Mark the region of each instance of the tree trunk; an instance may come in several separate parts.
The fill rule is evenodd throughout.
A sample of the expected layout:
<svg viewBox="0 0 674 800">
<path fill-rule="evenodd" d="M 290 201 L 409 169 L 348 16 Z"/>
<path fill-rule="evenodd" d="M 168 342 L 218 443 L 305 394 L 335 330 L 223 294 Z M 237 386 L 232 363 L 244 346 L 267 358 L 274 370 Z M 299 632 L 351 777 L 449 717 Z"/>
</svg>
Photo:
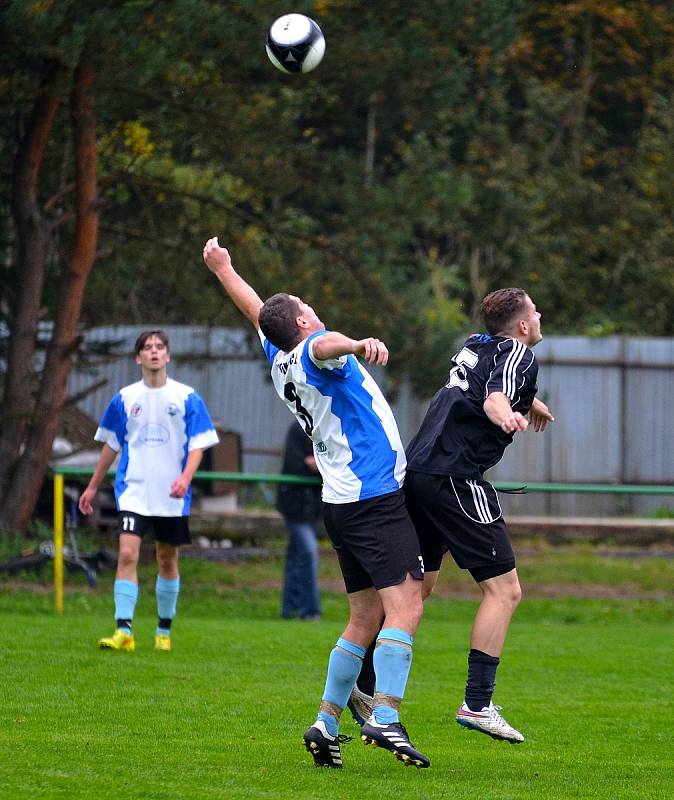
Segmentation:
<svg viewBox="0 0 674 800">
<path fill-rule="evenodd" d="M 61 83 L 66 71 L 62 67 L 54 65 L 49 71 L 34 105 L 24 137 L 18 148 L 14 166 L 12 193 L 12 207 L 18 241 L 18 283 L 13 303 L 14 311 L 10 323 L 10 333 L 2 410 L 2 430 L 0 434 L 0 507 L 7 505 L 7 492 L 12 473 L 20 454 L 33 409 L 33 361 L 35 349 L 37 325 L 42 299 L 49 234 L 49 225 L 42 215 L 38 198 L 38 179 L 44 153 L 61 100 Z"/>
<path fill-rule="evenodd" d="M 95 259 L 98 238 L 99 214 L 97 199 L 96 124 L 94 101 L 92 90 L 96 72 L 90 64 L 82 61 L 75 72 L 71 99 L 75 164 L 75 202 L 76 222 L 75 239 L 67 267 L 61 281 L 52 337 L 48 349 L 32 424 L 27 433 L 26 446 L 11 477 L 0 517 L 0 528 L 7 530 L 24 530 L 30 521 L 48 464 L 62 406 L 65 398 L 67 381 L 73 354 L 78 345 L 77 329 L 85 286 Z"/>
</svg>

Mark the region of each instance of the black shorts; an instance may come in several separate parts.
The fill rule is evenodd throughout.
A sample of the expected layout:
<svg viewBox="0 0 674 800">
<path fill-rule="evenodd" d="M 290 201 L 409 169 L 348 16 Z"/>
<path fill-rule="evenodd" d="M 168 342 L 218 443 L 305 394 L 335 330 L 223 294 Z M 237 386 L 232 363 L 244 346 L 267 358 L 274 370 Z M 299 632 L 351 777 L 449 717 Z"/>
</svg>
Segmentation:
<svg viewBox="0 0 674 800">
<path fill-rule="evenodd" d="M 134 512 L 124 511 L 118 511 L 119 532 L 136 535 L 142 538 L 147 532 L 152 532 L 156 541 L 176 546 L 191 544 L 188 521 L 188 517 L 184 516 L 176 517 L 146 516 L 140 515 Z"/>
<path fill-rule="evenodd" d="M 402 489 L 392 493 L 347 504 L 324 504 L 324 518 L 327 532 L 337 553 L 347 593 L 351 593 L 372 587 L 380 589 L 401 584 L 409 572 L 415 579 L 423 580 L 423 563 L 416 534 L 406 509 Z"/>
<path fill-rule="evenodd" d="M 430 572 L 438 570 L 445 552 L 449 551 L 460 568 L 469 570 L 477 581 L 503 574 L 515 568 L 515 557 L 495 489 L 488 481 L 427 474 L 408 470 L 404 486 L 408 510 L 416 529 L 426 570 Z"/>
</svg>

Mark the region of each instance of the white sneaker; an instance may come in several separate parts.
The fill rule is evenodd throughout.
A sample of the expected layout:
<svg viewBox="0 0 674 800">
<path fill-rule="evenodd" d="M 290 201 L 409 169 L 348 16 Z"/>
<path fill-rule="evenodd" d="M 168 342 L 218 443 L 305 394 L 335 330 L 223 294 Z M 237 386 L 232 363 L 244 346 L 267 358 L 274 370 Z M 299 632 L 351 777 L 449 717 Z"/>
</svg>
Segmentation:
<svg viewBox="0 0 674 800">
<path fill-rule="evenodd" d="M 507 723 L 500 713 L 501 706 L 495 706 L 490 702 L 489 706 L 484 708 L 479 712 L 471 711 L 464 701 L 456 715 L 456 721 L 465 727 L 485 733 L 495 739 L 503 740 L 513 743 L 520 743 L 524 741 L 523 735 Z"/>
</svg>

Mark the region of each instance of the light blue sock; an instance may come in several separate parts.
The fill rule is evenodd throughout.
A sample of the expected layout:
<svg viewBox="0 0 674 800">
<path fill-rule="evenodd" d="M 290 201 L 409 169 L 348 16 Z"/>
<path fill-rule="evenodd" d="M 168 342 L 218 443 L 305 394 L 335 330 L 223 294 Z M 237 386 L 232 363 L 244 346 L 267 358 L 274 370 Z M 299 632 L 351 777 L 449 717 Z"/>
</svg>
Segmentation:
<svg viewBox="0 0 674 800">
<path fill-rule="evenodd" d="M 158 614 L 159 620 L 172 620 L 176 614 L 177 602 L 180 589 L 180 576 L 174 579 L 166 579 L 158 575 L 156 581 L 156 597 Z M 169 634 L 171 630 L 158 627 L 157 633 Z"/>
<path fill-rule="evenodd" d="M 388 695 L 399 699 L 403 699 L 412 661 L 412 649 L 413 639 L 407 632 L 394 628 L 386 628 L 381 630 L 378 636 L 373 658 L 376 680 L 376 693 Z M 388 724 L 400 721 L 397 709 L 385 704 L 376 704 L 372 710 L 376 721 L 382 724 Z"/>
<path fill-rule="evenodd" d="M 340 637 L 330 655 L 325 687 L 322 699 L 342 709 L 346 707 L 349 698 L 361 668 L 366 649 Z M 321 711 L 316 718 L 324 722 L 330 735 L 337 735 L 338 729 L 338 719 L 332 715 Z"/>
<path fill-rule="evenodd" d="M 133 620 L 135 608 L 138 596 L 138 584 L 131 581 L 117 579 L 114 583 L 113 593 L 115 605 L 115 619 Z"/>
<path fill-rule="evenodd" d="M 317 721 L 322 721 L 325 725 L 325 727 L 329 735 L 334 736 L 338 736 L 338 721 L 336 717 L 320 710 L 317 716 Z"/>
</svg>

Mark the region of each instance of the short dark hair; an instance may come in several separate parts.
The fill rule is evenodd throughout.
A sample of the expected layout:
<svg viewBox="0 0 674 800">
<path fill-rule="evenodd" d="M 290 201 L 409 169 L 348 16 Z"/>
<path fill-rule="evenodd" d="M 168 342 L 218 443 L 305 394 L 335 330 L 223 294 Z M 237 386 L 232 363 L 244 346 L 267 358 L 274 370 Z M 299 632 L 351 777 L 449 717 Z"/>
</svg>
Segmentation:
<svg viewBox="0 0 674 800">
<path fill-rule="evenodd" d="M 162 341 L 168 351 L 169 349 L 169 342 L 168 335 L 161 329 L 145 330 L 139 335 L 134 346 L 135 354 L 137 357 L 144 347 L 147 340 L 151 337 L 156 337 Z"/>
<path fill-rule="evenodd" d="M 492 292 L 485 296 L 481 303 L 480 310 L 485 322 L 488 333 L 492 335 L 508 330 L 524 310 L 527 292 L 520 288 L 503 288 Z"/>
<path fill-rule="evenodd" d="M 259 312 L 259 322 L 260 328 L 267 339 L 275 346 L 286 352 L 292 350 L 302 338 L 297 323 L 297 318 L 300 314 L 300 307 L 296 300 L 286 293 L 277 293 L 266 300 Z"/>
</svg>

